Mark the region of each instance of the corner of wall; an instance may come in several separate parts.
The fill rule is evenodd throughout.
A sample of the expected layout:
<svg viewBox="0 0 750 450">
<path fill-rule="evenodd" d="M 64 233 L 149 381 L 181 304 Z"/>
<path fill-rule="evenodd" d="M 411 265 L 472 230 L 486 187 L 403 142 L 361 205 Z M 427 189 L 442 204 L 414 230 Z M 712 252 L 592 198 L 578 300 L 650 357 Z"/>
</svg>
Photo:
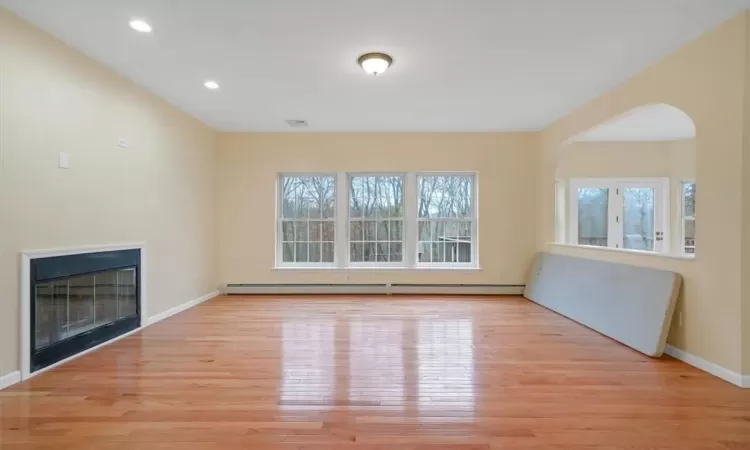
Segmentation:
<svg viewBox="0 0 750 450">
<path fill-rule="evenodd" d="M 745 32 L 745 60 L 744 111 L 743 147 L 742 160 L 742 172 L 743 186 L 741 194 L 743 207 L 742 216 L 742 245 L 741 271 L 742 275 L 741 296 L 741 331 L 742 339 L 741 346 L 742 374 L 750 375 L 750 9 L 744 12 Z"/>
</svg>

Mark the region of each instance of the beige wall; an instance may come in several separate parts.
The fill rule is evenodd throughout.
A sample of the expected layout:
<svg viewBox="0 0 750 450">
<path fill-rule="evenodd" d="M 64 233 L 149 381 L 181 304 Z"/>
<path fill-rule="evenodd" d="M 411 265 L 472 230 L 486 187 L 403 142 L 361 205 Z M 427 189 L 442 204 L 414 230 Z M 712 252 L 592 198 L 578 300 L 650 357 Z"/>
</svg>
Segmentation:
<svg viewBox="0 0 750 450">
<path fill-rule="evenodd" d="M 221 283 L 306 283 L 355 283 L 378 282 L 523 284 L 535 251 L 534 220 L 536 137 L 531 134 L 380 133 L 376 134 L 285 133 L 281 134 L 227 134 L 220 137 L 217 153 L 217 219 L 219 251 L 219 278 Z M 478 171 L 479 210 L 479 255 L 480 271 L 356 270 L 327 271 L 273 270 L 275 251 L 275 181 L 279 172 L 402 172 L 419 170 L 430 171 L 450 170 Z"/>
<path fill-rule="evenodd" d="M 151 316 L 215 290 L 212 151 L 215 135 L 209 128 L 64 45 L 0 8 L 0 209 L 0 376 L 19 369 L 19 255 L 22 250 L 61 248 L 117 243 L 146 242 L 148 257 L 148 306 Z M 59 151 L 70 154 L 70 170 L 57 169 Z M 129 149 L 117 148 L 116 141 L 121 135 L 131 144 Z"/>
<path fill-rule="evenodd" d="M 743 317 L 742 322 L 743 344 L 743 371 L 746 376 L 750 376 L 750 12 L 746 13 L 745 54 L 745 71 L 744 104 L 745 109 L 743 167 L 743 188 L 742 195 L 743 229 L 742 250 L 743 260 L 742 271 Z"/>
<path fill-rule="evenodd" d="M 696 148 L 694 139 L 673 141 L 611 142 L 574 142 L 559 149 L 555 179 L 564 181 L 568 187 L 570 179 L 577 178 L 668 178 L 670 183 L 670 221 L 671 253 L 678 254 L 682 252 L 682 215 L 681 211 L 682 181 L 694 180 L 696 176 Z"/>
<path fill-rule="evenodd" d="M 695 167 L 696 153 L 694 140 L 682 141 L 642 142 L 575 142 L 561 148 L 557 160 L 557 178 L 614 177 L 663 177 L 688 179 L 695 176 Z"/>
<path fill-rule="evenodd" d="M 671 270 L 681 273 L 685 277 L 684 294 L 678 304 L 676 314 L 683 314 L 683 326 L 675 319 L 669 337 L 670 344 L 734 371 L 742 371 L 741 325 L 742 271 L 742 218 L 744 95 L 746 76 L 745 67 L 747 15 L 743 13 L 580 109 L 573 112 L 544 130 L 541 138 L 543 142 L 539 165 L 538 234 L 538 248 L 551 251 Z M 549 244 L 554 237 L 554 174 L 562 143 L 575 135 L 631 109 L 648 103 L 667 103 L 682 109 L 694 120 L 697 130 L 696 176 L 699 193 L 696 237 L 699 247 L 694 261 L 554 246 Z"/>
</svg>

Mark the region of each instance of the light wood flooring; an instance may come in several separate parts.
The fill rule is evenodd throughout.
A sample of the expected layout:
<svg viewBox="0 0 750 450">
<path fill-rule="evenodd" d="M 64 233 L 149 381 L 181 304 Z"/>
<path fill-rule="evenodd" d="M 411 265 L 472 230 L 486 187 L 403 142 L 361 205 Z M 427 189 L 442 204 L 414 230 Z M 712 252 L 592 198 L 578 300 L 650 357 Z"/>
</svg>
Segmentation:
<svg viewBox="0 0 750 450">
<path fill-rule="evenodd" d="M 479 298 L 343 297 L 220 297 L 0 393 L 0 447 L 4 449 L 56 449 L 109 450 L 168 449 L 433 450 L 466 449 L 750 449 L 750 390 L 743 390 L 671 358 L 651 359 L 520 297 Z"/>
</svg>

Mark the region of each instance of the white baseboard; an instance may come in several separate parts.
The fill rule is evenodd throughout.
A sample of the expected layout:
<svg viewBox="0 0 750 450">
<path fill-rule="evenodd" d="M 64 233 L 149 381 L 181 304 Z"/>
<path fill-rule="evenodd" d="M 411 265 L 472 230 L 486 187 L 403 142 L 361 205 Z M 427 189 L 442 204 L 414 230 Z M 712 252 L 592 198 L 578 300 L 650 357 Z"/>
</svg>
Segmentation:
<svg viewBox="0 0 750 450">
<path fill-rule="evenodd" d="M 743 376 L 739 373 L 730 370 L 685 351 L 667 344 L 664 353 L 675 358 L 724 380 L 737 386 L 746 388 L 750 388 L 750 376 Z"/>
<path fill-rule="evenodd" d="M 220 291 L 214 291 L 191 301 L 182 304 L 163 312 L 153 316 L 148 319 L 146 325 L 151 325 L 184 311 L 200 304 L 215 297 L 220 295 Z"/>
<path fill-rule="evenodd" d="M 193 307 L 219 295 L 219 291 L 214 291 L 191 301 L 182 304 L 144 320 L 144 322 L 141 327 L 107 341 L 49 366 L 29 374 L 27 379 L 47 371 L 64 364 L 76 358 L 83 356 L 131 335 L 138 332 L 151 325 Z M 20 371 L 15 371 L 0 378 L 0 390 L 22 381 L 22 375 Z"/>
<path fill-rule="evenodd" d="M 226 294 L 247 295 L 285 295 L 289 294 L 298 295 L 317 294 L 380 295 L 402 294 L 425 295 L 519 295 L 523 294 L 524 286 L 518 285 L 481 285 L 459 284 L 454 285 L 448 284 L 400 284 L 382 283 L 380 284 L 233 284 L 225 285 L 222 289 L 222 293 Z"/>
<path fill-rule="evenodd" d="M 0 377 L 0 390 L 4 389 L 21 381 L 21 371 L 15 371 Z"/>
</svg>

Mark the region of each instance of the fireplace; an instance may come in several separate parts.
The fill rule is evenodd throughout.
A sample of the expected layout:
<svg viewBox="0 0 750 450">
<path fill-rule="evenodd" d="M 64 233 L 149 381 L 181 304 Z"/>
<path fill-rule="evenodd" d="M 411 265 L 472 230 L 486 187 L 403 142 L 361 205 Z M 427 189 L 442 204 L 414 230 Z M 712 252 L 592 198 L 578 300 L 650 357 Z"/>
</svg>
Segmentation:
<svg viewBox="0 0 750 450">
<path fill-rule="evenodd" d="M 125 250 L 94 252 L 30 259 L 29 264 L 29 344 L 26 350 L 29 354 L 29 374 L 37 371 L 140 327 L 141 323 L 141 249 L 126 249 Z"/>
</svg>

